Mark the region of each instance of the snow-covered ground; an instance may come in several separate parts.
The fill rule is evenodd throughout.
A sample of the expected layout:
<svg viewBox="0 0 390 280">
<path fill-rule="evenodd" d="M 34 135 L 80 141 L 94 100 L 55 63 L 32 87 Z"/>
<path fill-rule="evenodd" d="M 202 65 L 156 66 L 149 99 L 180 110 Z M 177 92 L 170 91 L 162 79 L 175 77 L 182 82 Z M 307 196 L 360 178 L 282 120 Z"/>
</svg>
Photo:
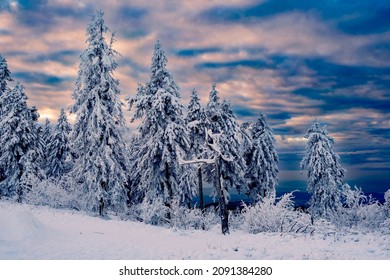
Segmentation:
<svg viewBox="0 0 390 280">
<path fill-rule="evenodd" d="M 390 235 L 371 234 L 341 235 L 324 238 L 320 236 L 303 235 L 297 236 L 274 234 L 250 234 L 240 231 L 232 231 L 230 235 L 224 236 L 220 234 L 220 228 L 216 227 L 209 231 L 181 231 L 148 225 L 138 222 L 103 219 L 89 216 L 80 212 L 16 204 L 0 200 L 0 259 L 152 259 L 268 259 L 272 260 L 291 259 L 390 259 Z"/>
</svg>

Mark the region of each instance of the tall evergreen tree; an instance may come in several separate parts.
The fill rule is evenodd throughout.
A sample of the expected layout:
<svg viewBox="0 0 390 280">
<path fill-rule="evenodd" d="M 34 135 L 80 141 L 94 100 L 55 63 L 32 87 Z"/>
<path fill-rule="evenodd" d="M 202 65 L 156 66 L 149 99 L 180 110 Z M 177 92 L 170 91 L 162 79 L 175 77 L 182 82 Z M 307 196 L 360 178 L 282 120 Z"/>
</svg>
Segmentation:
<svg viewBox="0 0 390 280">
<path fill-rule="evenodd" d="M 278 182 L 278 158 L 275 146 L 275 140 L 271 129 L 268 125 L 264 114 L 260 113 L 256 123 L 251 126 L 249 130 L 251 141 L 251 145 L 247 151 L 245 156 L 247 165 L 247 177 L 249 181 L 249 194 L 254 200 L 258 200 L 261 197 L 274 197 L 276 192 L 275 189 Z"/>
<path fill-rule="evenodd" d="M 71 127 L 69 123 L 64 109 L 61 109 L 59 118 L 55 127 L 52 134 L 47 143 L 46 172 L 47 176 L 52 177 L 59 178 L 70 170 L 70 165 L 69 161 L 71 157 L 70 154 L 70 145 L 69 136 L 71 132 Z"/>
<path fill-rule="evenodd" d="M 207 153 L 209 159 L 213 159 L 213 169 L 210 164 L 205 168 L 208 175 L 207 180 L 213 183 L 219 199 L 219 203 L 222 231 L 223 234 L 229 233 L 228 215 L 229 215 L 227 207 L 228 199 L 228 192 L 229 188 L 234 187 L 241 192 L 241 186 L 244 185 L 244 176 L 245 162 L 240 152 L 240 129 L 236 121 L 229 102 L 224 101 L 221 105 L 219 95 L 214 84 L 209 96 L 209 101 L 206 108 L 206 112 L 208 120 L 207 145 L 210 149 Z"/>
<path fill-rule="evenodd" d="M 38 127 L 39 145 L 42 150 L 42 158 L 40 159 L 41 165 L 42 170 L 46 170 L 47 164 L 47 160 L 49 156 L 49 152 L 48 148 L 50 139 L 52 135 L 52 126 L 50 120 L 46 117 L 45 120 L 44 124 Z"/>
<path fill-rule="evenodd" d="M 127 205 L 128 193 L 127 185 L 128 181 L 127 171 L 128 167 L 125 145 L 121 135 L 121 130 L 124 125 L 124 119 L 122 111 L 122 104 L 119 98 L 120 92 L 118 87 L 119 81 L 113 78 L 113 73 L 117 66 L 115 59 L 117 54 L 112 48 L 114 41 L 112 34 L 109 45 L 103 36 L 109 31 L 104 22 L 102 10 L 94 14 L 87 28 L 87 48 L 81 55 L 76 89 L 73 94 L 74 104 L 71 108 L 71 113 L 78 114 L 72 132 L 72 152 L 75 157 L 75 163 L 72 172 L 73 177 L 77 179 L 85 194 L 86 208 L 102 215 L 105 208 L 120 212 L 124 211 Z"/>
<path fill-rule="evenodd" d="M 51 138 L 52 132 L 52 126 L 50 120 L 47 118 L 45 118 L 45 121 L 41 131 L 41 139 L 43 144 L 47 147 L 47 146 L 49 143 L 49 139 Z"/>
<path fill-rule="evenodd" d="M 136 195 L 144 197 L 148 201 L 152 201 L 157 198 L 161 198 L 164 203 L 169 206 L 174 198 L 179 198 L 182 203 L 187 203 L 196 192 L 192 184 L 190 184 L 186 177 L 185 166 L 180 165 L 179 159 L 184 158 L 189 146 L 188 134 L 183 114 L 183 107 L 180 102 L 180 95 L 179 88 L 175 82 L 172 75 L 167 68 L 167 58 L 159 42 L 157 42 L 154 48 L 154 52 L 150 72 L 150 81 L 143 86 L 139 86 L 136 97 L 129 100 L 131 109 L 134 105 L 135 110 L 133 120 L 137 119 L 141 119 L 141 123 L 138 128 L 139 132 L 138 141 L 138 150 L 136 153 L 134 165 L 135 169 L 132 173 L 133 181 L 137 183 Z"/>
<path fill-rule="evenodd" d="M 309 209 L 313 220 L 317 218 L 323 218 L 333 220 L 337 217 L 338 213 L 337 212 L 341 206 L 341 199 L 343 182 L 343 178 L 346 172 L 341 166 L 339 162 L 339 157 L 333 150 L 334 139 L 328 135 L 327 131 L 320 128 L 320 125 L 316 119 L 304 137 L 308 139 L 308 142 L 306 148 L 306 153 L 300 164 L 302 169 L 307 170 L 308 182 L 307 190 L 311 194 L 310 205 Z"/>
<path fill-rule="evenodd" d="M 241 140 L 242 138 L 240 126 L 238 124 L 234 115 L 230 102 L 224 100 L 222 103 L 222 115 L 223 125 L 221 130 L 223 137 L 220 137 L 220 141 L 221 147 L 225 157 L 235 159 L 232 161 L 224 161 L 221 167 L 222 175 L 226 188 L 235 188 L 238 192 L 242 191 L 242 186 L 245 186 L 245 172 L 246 166 L 244 158 L 241 152 Z"/>
<path fill-rule="evenodd" d="M 227 190 L 233 187 L 240 191 L 242 186 L 245 185 L 244 175 L 245 165 L 245 161 L 242 154 L 240 145 L 241 141 L 241 130 L 237 122 L 229 102 L 223 101 L 221 105 L 219 94 L 216 89 L 216 85 L 214 84 L 209 96 L 209 101 L 206 108 L 206 112 L 208 119 L 208 125 L 213 134 L 219 134 L 219 141 L 220 149 L 224 157 L 233 160 L 225 160 L 221 157 L 220 167 L 221 175 L 223 180 L 224 188 Z"/>
<path fill-rule="evenodd" d="M 4 94 L 9 89 L 7 85 L 8 82 L 12 81 L 10 69 L 9 71 L 8 67 L 7 62 L 5 58 L 0 54 L 0 96 Z M 1 107 L 1 103 L 0 105 Z"/>
<path fill-rule="evenodd" d="M 2 118 L 0 121 L 0 129 L 2 133 L 0 140 L 0 167 L 1 171 L 0 186 L 0 196 L 16 197 L 19 202 L 23 199 L 25 193 L 35 184 L 44 177 L 40 167 L 38 159 L 41 158 L 41 151 L 38 147 L 38 143 L 39 139 L 37 129 L 37 122 L 39 115 L 35 107 L 29 108 L 27 104 L 27 97 L 24 92 L 23 86 L 18 83 L 12 91 L 6 91 L 0 98 L 0 102 L 2 105 Z"/>
<path fill-rule="evenodd" d="M 193 89 L 190 101 L 188 106 L 186 119 L 187 125 L 189 132 L 189 136 L 190 144 L 188 156 L 193 159 L 195 158 L 199 159 L 203 158 L 207 158 L 206 136 L 206 131 L 208 126 L 207 121 L 207 116 L 203 107 L 201 106 L 199 97 L 197 91 Z M 198 164 L 197 169 L 197 174 L 198 192 L 200 203 L 200 209 L 204 209 L 203 188 L 202 164 Z"/>
<path fill-rule="evenodd" d="M 6 84 L 11 81 L 12 81 L 10 69 L 9 71 L 8 67 L 7 62 L 4 57 L 0 54 L 0 98 L 4 95 L 10 90 L 9 86 Z M 1 101 L 0 104 L 0 120 L 4 119 L 3 110 L 3 101 Z M 4 179 L 5 174 L 1 174 L 3 170 L 0 167 L 0 179 L 1 181 L 3 177 Z M 1 131 L 2 127 L 0 125 L 0 135 L 4 134 Z M 0 197 L 1 195 L 1 190 L 0 192 Z"/>
<path fill-rule="evenodd" d="M 201 106 L 199 97 L 197 91 L 193 89 L 190 101 L 188 105 L 187 111 L 186 122 L 189 130 L 190 148 L 190 152 L 197 157 L 203 156 L 205 144 L 205 139 L 207 124 L 207 116 L 203 107 Z"/>
</svg>

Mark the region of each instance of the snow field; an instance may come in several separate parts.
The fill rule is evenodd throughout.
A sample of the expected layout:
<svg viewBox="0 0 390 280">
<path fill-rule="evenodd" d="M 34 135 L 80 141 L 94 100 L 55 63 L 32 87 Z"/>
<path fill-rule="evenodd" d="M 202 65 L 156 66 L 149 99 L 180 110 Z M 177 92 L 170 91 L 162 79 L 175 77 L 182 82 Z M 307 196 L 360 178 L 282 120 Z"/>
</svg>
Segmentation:
<svg viewBox="0 0 390 280">
<path fill-rule="evenodd" d="M 168 260 L 225 259 L 238 260 L 263 259 L 274 260 L 331 259 L 335 260 L 356 259 L 366 260 L 373 259 L 390 259 L 390 236 L 377 233 L 340 235 L 324 238 L 318 235 L 283 235 L 276 233 L 267 233 L 251 234 L 236 230 L 225 236 L 220 233 L 220 227 L 216 226 L 209 231 L 194 230 L 184 231 L 148 225 L 139 222 L 123 221 L 112 219 L 104 219 L 89 216 L 80 212 L 17 204 L 0 200 L 0 259 L 17 260 L 23 259 L 58 260 L 74 259 L 79 260 L 105 260 L 109 259 L 118 260 L 150 260 L 155 259 Z"/>
</svg>

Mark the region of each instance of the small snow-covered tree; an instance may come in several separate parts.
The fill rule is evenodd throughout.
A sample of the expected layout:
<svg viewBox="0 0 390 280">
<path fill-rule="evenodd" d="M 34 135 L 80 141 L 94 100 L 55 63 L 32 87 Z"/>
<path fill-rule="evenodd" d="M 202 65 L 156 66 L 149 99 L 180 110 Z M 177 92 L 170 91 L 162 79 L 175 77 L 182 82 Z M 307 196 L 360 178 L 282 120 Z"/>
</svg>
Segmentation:
<svg viewBox="0 0 390 280">
<path fill-rule="evenodd" d="M 245 155 L 247 166 L 247 172 L 246 174 L 249 181 L 249 194 L 255 201 L 261 197 L 266 197 L 275 196 L 277 183 L 278 183 L 278 158 L 275 146 L 275 139 L 271 129 L 268 125 L 264 114 L 260 113 L 256 123 L 250 127 L 250 132 L 251 144 Z"/>
<path fill-rule="evenodd" d="M 143 86 L 139 85 L 136 97 L 129 99 L 130 107 L 135 109 L 133 120 L 140 119 L 141 123 L 138 128 L 139 132 L 138 141 L 138 151 L 136 151 L 132 182 L 136 182 L 136 196 L 141 196 L 148 201 L 150 201 L 161 198 L 164 204 L 170 206 L 174 198 L 179 198 L 181 203 L 186 203 L 195 195 L 196 191 L 193 185 L 189 181 L 185 167 L 179 164 L 179 159 L 184 158 L 189 146 L 188 132 L 186 126 L 183 114 L 183 107 L 180 102 L 180 95 L 179 88 L 175 82 L 172 75 L 167 68 L 167 58 L 161 46 L 160 41 L 155 44 L 150 73 L 150 81 Z"/>
<path fill-rule="evenodd" d="M 102 11 L 98 11 L 93 16 L 87 28 L 87 39 L 88 47 L 81 55 L 76 88 L 73 94 L 74 104 L 71 108 L 71 113 L 77 114 L 71 139 L 72 145 L 72 153 L 75 157 L 75 161 L 71 175 L 76 178 L 84 191 L 88 209 L 102 215 L 105 208 L 120 212 L 125 211 L 128 198 L 128 165 L 125 144 L 122 138 L 121 131 L 124 124 L 122 109 L 123 105 L 119 98 L 120 92 L 118 86 L 119 82 L 113 77 L 113 73 L 117 66 L 115 59 L 117 54 L 112 47 L 114 40 L 112 35 L 109 45 L 103 36 L 109 31 L 105 24 Z"/>
<path fill-rule="evenodd" d="M 203 107 L 201 106 L 199 97 L 197 91 L 193 89 L 190 101 L 188 107 L 186 120 L 189 133 L 190 146 L 188 152 L 188 156 L 193 159 L 198 157 L 198 159 L 207 157 L 206 137 L 207 121 L 207 116 Z M 203 189 L 202 164 L 198 164 L 197 169 L 197 173 L 198 193 L 200 201 L 200 209 L 204 209 Z"/>
<path fill-rule="evenodd" d="M 18 83 L 12 91 L 6 91 L 0 98 L 0 102 L 2 105 L 2 118 L 0 121 L 0 130 L 2 134 L 0 138 L 0 168 L 1 172 L 0 185 L 0 195 L 10 197 L 16 197 L 19 202 L 23 200 L 24 195 L 31 189 L 33 185 L 44 178 L 44 175 L 40 168 L 39 160 L 42 156 L 38 145 L 39 139 L 37 129 L 37 122 L 39 115 L 35 107 L 30 108 L 27 104 L 27 96 L 25 95 L 23 86 Z"/>
<path fill-rule="evenodd" d="M 308 139 L 308 142 L 306 148 L 306 153 L 300 164 L 302 169 L 307 170 L 308 182 L 307 190 L 311 194 L 310 205 L 309 209 L 313 220 L 317 218 L 324 218 L 332 221 L 337 218 L 338 212 L 342 205 L 341 201 L 342 197 L 343 178 L 346 172 L 346 170 L 342 168 L 339 162 L 339 157 L 333 150 L 334 139 L 328 135 L 327 131 L 320 128 L 320 125 L 316 119 L 304 137 Z"/>
<path fill-rule="evenodd" d="M 58 178 L 69 171 L 71 166 L 70 161 L 71 157 L 70 152 L 70 147 L 69 136 L 71 132 L 71 127 L 68 121 L 67 116 L 64 110 L 65 109 L 61 109 L 59 117 L 57 123 L 54 128 L 50 138 L 48 139 L 47 148 L 46 169 L 46 173 L 48 177 L 53 177 Z"/>
</svg>

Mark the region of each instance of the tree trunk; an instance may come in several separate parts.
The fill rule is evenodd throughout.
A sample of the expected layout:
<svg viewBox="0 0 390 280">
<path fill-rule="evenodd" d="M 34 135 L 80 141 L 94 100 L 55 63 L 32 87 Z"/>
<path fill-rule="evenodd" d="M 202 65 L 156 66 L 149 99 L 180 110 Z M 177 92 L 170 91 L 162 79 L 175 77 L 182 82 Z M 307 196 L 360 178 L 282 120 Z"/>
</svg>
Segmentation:
<svg viewBox="0 0 390 280">
<path fill-rule="evenodd" d="M 229 234 L 228 211 L 226 203 L 225 192 L 224 194 L 223 188 L 220 177 L 221 176 L 220 171 L 219 163 L 220 159 L 220 157 L 218 157 L 215 162 L 215 187 L 217 191 L 217 193 L 219 197 L 219 203 L 222 233 L 225 235 L 225 234 Z"/>
<path fill-rule="evenodd" d="M 99 201 L 99 216 L 103 216 L 104 210 L 104 202 L 102 196 Z"/>
<path fill-rule="evenodd" d="M 106 187 L 106 183 L 103 181 L 101 181 L 100 185 L 102 193 L 102 195 L 99 200 L 99 215 L 101 216 L 105 215 L 104 214 L 105 208 L 104 210 L 105 205 L 103 197 Z"/>
<path fill-rule="evenodd" d="M 23 193 L 23 186 L 21 186 L 21 178 L 23 174 L 23 167 L 21 163 L 20 162 L 21 156 L 17 156 L 18 168 L 18 178 L 19 184 L 18 182 L 16 192 L 17 198 L 17 202 L 20 203 L 22 202 L 22 198 L 24 194 Z"/>
<path fill-rule="evenodd" d="M 171 220 L 171 206 L 173 198 L 173 192 L 172 187 L 170 181 L 170 175 L 169 166 L 167 162 L 165 162 L 165 184 L 167 188 L 169 197 L 168 196 L 168 200 L 165 203 L 165 204 L 169 209 L 168 208 L 167 219 L 170 220 Z"/>
<path fill-rule="evenodd" d="M 170 173 L 169 166 L 167 162 L 165 162 L 165 180 L 168 191 L 169 197 L 169 203 L 171 203 L 173 198 L 173 192 L 172 187 L 170 181 Z"/>
<path fill-rule="evenodd" d="M 200 204 L 199 206 L 202 212 L 203 212 L 204 208 L 204 203 L 203 190 L 202 173 L 202 169 L 200 166 L 198 169 L 198 180 L 199 194 Z"/>
</svg>

